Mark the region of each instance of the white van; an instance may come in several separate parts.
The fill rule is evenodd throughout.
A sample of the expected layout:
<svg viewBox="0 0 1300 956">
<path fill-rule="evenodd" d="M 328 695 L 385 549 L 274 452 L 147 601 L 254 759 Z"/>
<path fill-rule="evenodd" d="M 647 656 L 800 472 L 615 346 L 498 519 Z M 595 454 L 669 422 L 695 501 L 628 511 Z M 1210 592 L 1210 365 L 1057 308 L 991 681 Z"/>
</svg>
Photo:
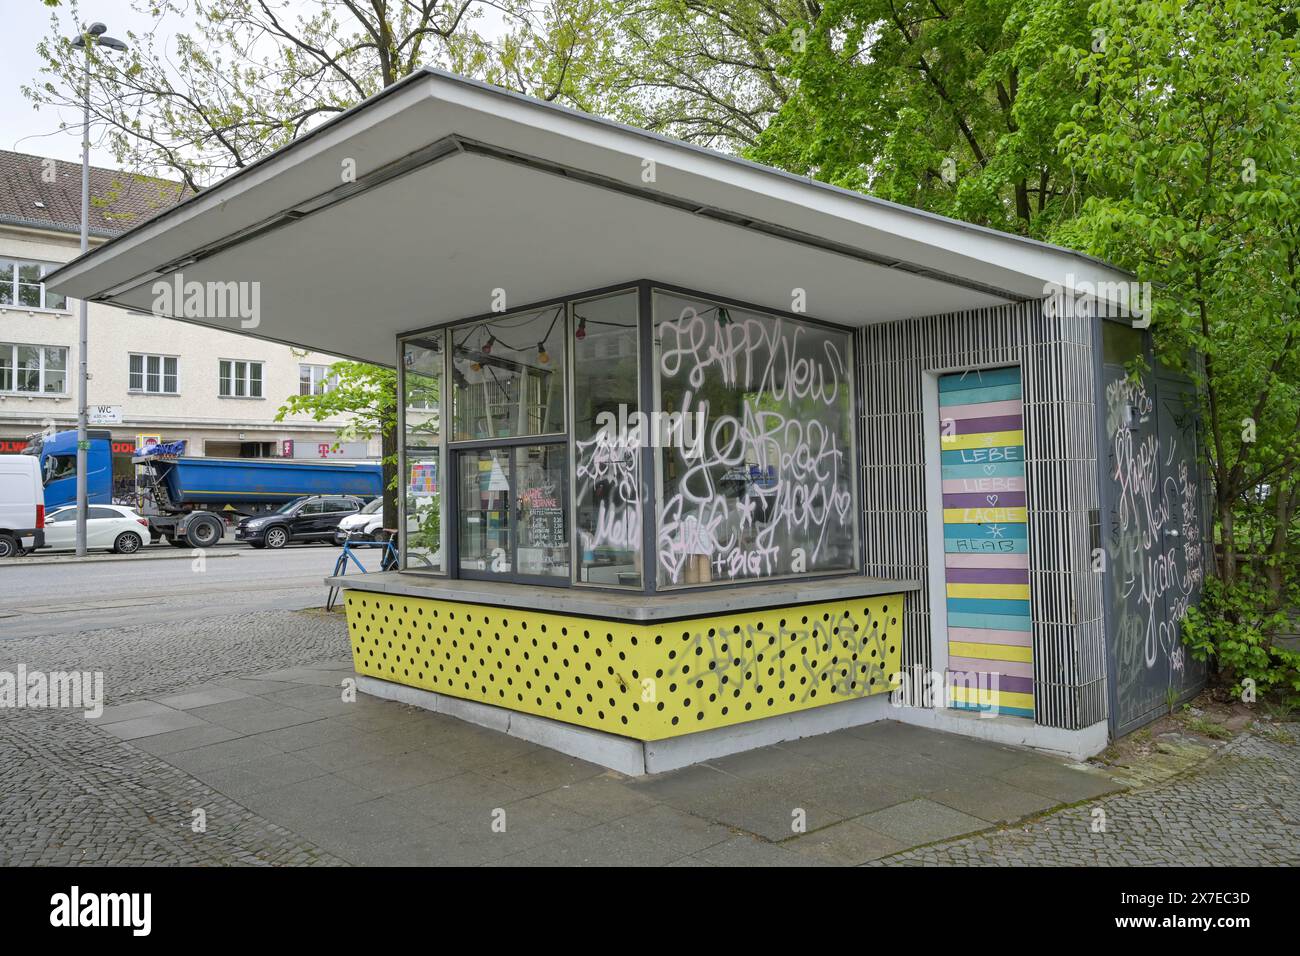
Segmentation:
<svg viewBox="0 0 1300 956">
<path fill-rule="evenodd" d="M 24 550 L 43 547 L 45 516 L 43 485 L 37 457 L 32 455 L 0 455 L 0 558 L 15 557 Z"/>
</svg>

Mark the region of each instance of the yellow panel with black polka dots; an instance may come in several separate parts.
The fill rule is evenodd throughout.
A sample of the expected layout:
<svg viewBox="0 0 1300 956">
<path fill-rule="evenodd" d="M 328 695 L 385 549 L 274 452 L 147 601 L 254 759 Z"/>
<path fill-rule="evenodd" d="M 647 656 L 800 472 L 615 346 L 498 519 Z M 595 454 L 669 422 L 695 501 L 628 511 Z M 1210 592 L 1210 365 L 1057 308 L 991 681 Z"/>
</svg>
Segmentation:
<svg viewBox="0 0 1300 956">
<path fill-rule="evenodd" d="M 626 622 L 350 590 L 344 599 L 356 673 L 642 740 L 662 739 L 886 692 L 898 686 L 903 597 L 897 594 L 666 622 Z"/>
</svg>

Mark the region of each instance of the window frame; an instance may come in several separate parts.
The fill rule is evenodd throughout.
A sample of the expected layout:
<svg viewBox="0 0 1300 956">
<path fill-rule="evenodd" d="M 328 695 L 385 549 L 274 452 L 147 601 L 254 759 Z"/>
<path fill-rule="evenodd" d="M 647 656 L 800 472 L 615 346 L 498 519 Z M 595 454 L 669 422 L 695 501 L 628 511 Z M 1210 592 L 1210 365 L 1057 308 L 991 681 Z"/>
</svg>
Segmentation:
<svg viewBox="0 0 1300 956">
<path fill-rule="evenodd" d="M 265 360 L 218 358 L 218 397 L 224 399 L 255 400 L 264 400 L 266 396 Z M 245 394 L 223 393 L 222 389 L 228 380 L 233 390 L 236 383 L 242 383 Z M 255 365 L 258 369 L 257 385 L 261 394 L 256 395 L 250 394 L 253 381 L 252 370 Z M 235 368 L 239 365 L 244 365 L 244 374 L 241 380 L 235 376 Z M 223 375 L 223 365 L 230 365 L 230 376 Z"/>
<path fill-rule="evenodd" d="M 614 594 L 652 594 L 679 590 L 704 591 L 753 587 L 807 578 L 853 578 L 866 573 L 862 548 L 862 477 L 860 470 L 862 436 L 862 394 L 857 364 L 859 344 L 856 329 L 810 316 L 646 278 L 640 278 L 528 303 L 505 312 L 493 312 L 406 330 L 395 336 L 398 398 L 398 468 L 403 488 L 407 477 L 406 417 L 404 351 L 409 339 L 442 337 L 441 429 L 437 448 L 442 514 L 442 565 L 439 571 L 407 564 L 405 492 L 398 495 L 400 561 L 403 571 L 445 579 L 461 579 L 453 522 L 457 513 L 454 467 L 457 453 L 478 448 L 541 444 L 562 441 L 569 447 L 566 480 L 567 523 L 572 549 L 577 549 L 574 440 L 575 360 L 572 338 L 576 328 L 573 312 L 575 304 L 629 292 L 637 293 L 638 316 L 637 391 L 641 412 L 659 408 L 661 396 L 656 357 L 654 298 L 656 293 L 689 298 L 763 316 L 786 319 L 843 335 L 846 342 L 844 386 L 848 389 L 848 485 L 851 496 L 852 556 L 850 567 L 758 578 L 745 578 L 664 586 L 658 584 L 658 511 L 662 493 L 662 460 L 652 442 L 642 449 L 640 482 L 645 498 L 642 514 L 642 580 L 640 588 L 577 581 L 579 566 L 576 554 L 571 558 L 569 579 L 544 581 L 551 587 L 582 588 Z M 514 315 L 539 312 L 563 304 L 565 323 L 565 421 L 562 433 L 451 441 L 453 331 Z"/>
<path fill-rule="evenodd" d="M 298 367 L 299 396 L 302 397 L 325 394 L 337 387 L 338 377 L 332 370 L 332 366 L 313 363 L 299 362 Z M 310 369 L 307 382 L 303 381 L 302 374 L 304 369 Z M 305 393 L 302 389 L 304 384 L 309 389 Z M 321 373 L 318 377 L 317 372 Z"/>
<path fill-rule="evenodd" d="M 0 387 L 0 394 L 18 396 L 55 398 L 69 396 L 69 364 L 71 347 L 62 345 L 46 345 L 17 342 L 0 342 L 0 356 L 7 348 L 8 352 L 8 363 L 6 370 L 10 377 L 10 388 Z M 39 358 L 38 375 L 38 387 L 35 391 L 18 388 L 18 352 L 19 348 L 28 348 L 37 350 Z M 61 371 L 63 375 L 63 388 L 59 391 L 46 391 L 46 377 L 47 371 Z M 61 351 L 63 355 L 63 366 L 61 370 L 48 368 L 46 351 L 51 349 Z"/>
<path fill-rule="evenodd" d="M 179 396 L 181 392 L 181 379 L 178 355 L 162 353 L 147 353 L 131 351 L 128 355 L 128 394 L 155 396 Z M 141 359 L 141 388 L 136 388 L 131 386 L 131 359 L 136 357 Z M 152 390 L 148 388 L 150 374 L 148 366 L 150 357 L 158 360 L 157 376 L 160 390 Z M 164 388 L 167 376 L 166 359 L 171 359 L 175 364 L 174 376 L 176 380 L 175 391 L 169 391 Z"/>
<path fill-rule="evenodd" d="M 695 300 L 707 304 L 806 324 L 845 336 L 847 346 L 845 386 L 849 389 L 849 440 L 848 483 L 851 496 L 850 514 L 852 518 L 851 567 L 752 578 L 748 577 L 719 582 L 658 584 L 658 509 L 664 497 L 662 454 L 653 454 L 654 467 L 652 497 L 654 504 L 652 527 L 654 535 L 646 561 L 652 560 L 657 591 L 696 591 L 757 585 L 809 578 L 860 576 L 865 573 L 862 546 L 861 476 L 859 466 L 862 414 L 857 364 L 857 337 L 853 329 L 799 314 L 738 301 L 723 296 L 652 282 L 648 287 L 649 335 L 653 347 L 650 360 L 653 409 L 661 408 L 661 377 L 658 373 L 658 355 L 659 341 L 655 334 L 654 296 L 658 294 Z"/>
<path fill-rule="evenodd" d="M 60 268 L 60 264 L 37 260 L 6 256 L 0 256 L 0 269 L 5 265 L 12 266 L 12 272 L 7 282 L 0 274 L 0 290 L 7 286 L 12 302 L 0 302 L 0 310 L 44 311 L 59 313 L 69 313 L 68 296 L 61 296 L 63 303 L 57 306 L 49 304 L 49 297 L 56 294 L 48 292 L 44 279 L 51 272 Z M 40 305 L 23 304 L 19 299 L 19 287 L 36 285 L 39 289 Z M 20 269 L 24 266 L 35 266 L 41 271 L 38 283 L 22 282 Z"/>
</svg>

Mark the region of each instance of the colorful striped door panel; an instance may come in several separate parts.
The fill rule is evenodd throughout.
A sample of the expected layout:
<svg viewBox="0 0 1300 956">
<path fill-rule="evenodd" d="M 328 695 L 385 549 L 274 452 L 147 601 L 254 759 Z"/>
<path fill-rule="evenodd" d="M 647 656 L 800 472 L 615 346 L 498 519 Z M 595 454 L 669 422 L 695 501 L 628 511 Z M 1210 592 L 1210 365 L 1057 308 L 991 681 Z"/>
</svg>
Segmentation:
<svg viewBox="0 0 1300 956">
<path fill-rule="evenodd" d="M 1018 366 L 945 375 L 939 378 L 939 402 L 948 655 L 948 704 L 953 708 L 1033 718 L 1033 675 L 1021 372 Z"/>
</svg>

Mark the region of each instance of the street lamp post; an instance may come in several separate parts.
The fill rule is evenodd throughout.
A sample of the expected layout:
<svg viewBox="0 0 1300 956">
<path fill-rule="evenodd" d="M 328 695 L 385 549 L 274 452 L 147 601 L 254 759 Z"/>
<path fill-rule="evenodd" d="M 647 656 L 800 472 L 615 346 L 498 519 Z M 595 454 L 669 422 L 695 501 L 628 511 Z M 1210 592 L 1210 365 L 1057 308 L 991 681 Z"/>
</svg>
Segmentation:
<svg viewBox="0 0 1300 956">
<path fill-rule="evenodd" d="M 87 470 L 87 419 L 88 415 L 87 384 L 88 303 L 83 297 L 80 301 L 79 319 L 78 417 L 76 469 L 77 508 L 76 525 L 76 555 L 86 555 L 88 499 Z M 80 224 L 80 251 L 83 256 L 88 250 L 89 208 L 90 90 L 91 46 L 99 46 L 108 50 L 125 51 L 128 47 L 121 41 L 105 35 L 107 28 L 103 23 L 93 23 L 71 42 L 72 47 L 84 49 L 82 174 Z"/>
</svg>

